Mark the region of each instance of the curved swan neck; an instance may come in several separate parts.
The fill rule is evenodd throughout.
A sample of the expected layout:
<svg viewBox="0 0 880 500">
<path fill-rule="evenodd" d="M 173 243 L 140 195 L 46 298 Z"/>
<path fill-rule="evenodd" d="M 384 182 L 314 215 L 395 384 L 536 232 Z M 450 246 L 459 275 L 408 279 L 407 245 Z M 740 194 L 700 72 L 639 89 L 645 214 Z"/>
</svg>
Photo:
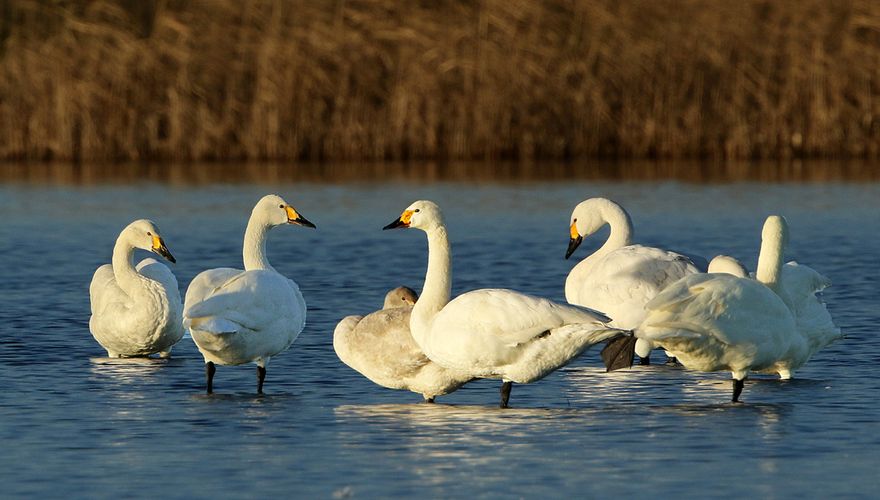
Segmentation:
<svg viewBox="0 0 880 500">
<path fill-rule="evenodd" d="M 149 279 L 138 273 L 134 265 L 133 260 L 135 247 L 123 235 L 118 238 L 113 250 L 112 261 L 113 272 L 118 286 L 131 297 L 137 295 L 145 288 L 140 285 Z"/>
<path fill-rule="evenodd" d="M 255 214 L 252 214 L 245 232 L 243 247 L 243 261 L 245 270 L 275 270 L 269 263 L 266 254 L 266 246 L 267 234 L 272 226 L 268 224 Z"/>
<path fill-rule="evenodd" d="M 757 280 L 777 292 L 777 294 L 781 293 L 781 285 L 780 281 L 784 257 L 785 235 L 784 231 L 780 231 L 763 237 L 755 276 Z"/>
<path fill-rule="evenodd" d="M 449 302 L 451 294 L 451 250 L 446 229 L 443 225 L 426 231 L 428 242 L 428 263 L 425 281 L 422 292 L 412 311 L 411 322 L 411 331 L 414 339 L 421 346 L 422 342 L 430 328 L 434 316 Z"/>
<path fill-rule="evenodd" d="M 599 205 L 599 211 L 601 219 L 605 221 L 610 227 L 610 234 L 604 245 L 594 253 L 606 253 L 612 250 L 626 246 L 631 245 L 633 236 L 633 225 L 630 217 L 626 211 L 619 205 L 609 200 L 604 200 L 607 202 Z"/>
<path fill-rule="evenodd" d="M 570 271 L 565 284 L 565 292 L 566 300 L 570 303 L 580 303 L 579 293 L 581 284 L 591 272 L 594 264 L 606 255 L 615 250 L 632 244 L 633 232 L 633 224 L 627 212 L 620 205 L 610 200 L 598 198 L 585 201 L 576 211 L 575 217 L 586 221 L 591 231 L 596 231 L 607 223 L 610 227 L 610 233 L 604 244 L 594 252 L 583 259 Z"/>
</svg>

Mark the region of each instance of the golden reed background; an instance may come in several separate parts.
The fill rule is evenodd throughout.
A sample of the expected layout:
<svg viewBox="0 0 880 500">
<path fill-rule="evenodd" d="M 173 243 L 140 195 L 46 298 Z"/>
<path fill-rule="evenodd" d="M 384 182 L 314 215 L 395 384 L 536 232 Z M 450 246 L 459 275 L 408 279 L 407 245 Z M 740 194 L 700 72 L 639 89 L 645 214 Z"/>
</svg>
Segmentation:
<svg viewBox="0 0 880 500">
<path fill-rule="evenodd" d="M 58 1 L 0 0 L 0 159 L 110 161 L 191 160 L 565 160 L 589 158 L 687 158 L 740 159 L 818 157 L 877 157 L 880 152 L 880 0 L 632 0 L 338 1 L 136 0 Z"/>
</svg>

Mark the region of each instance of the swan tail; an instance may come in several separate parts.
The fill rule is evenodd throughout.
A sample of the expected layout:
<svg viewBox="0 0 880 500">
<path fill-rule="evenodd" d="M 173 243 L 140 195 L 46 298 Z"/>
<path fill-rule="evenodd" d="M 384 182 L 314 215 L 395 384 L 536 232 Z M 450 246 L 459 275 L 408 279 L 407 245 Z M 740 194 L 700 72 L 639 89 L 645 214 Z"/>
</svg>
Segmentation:
<svg viewBox="0 0 880 500">
<path fill-rule="evenodd" d="M 242 326 L 232 321 L 221 318 L 197 318 L 186 320 L 186 327 L 197 330 L 200 332 L 216 335 L 231 334 L 239 332 Z"/>
<path fill-rule="evenodd" d="M 626 337 L 633 337 L 633 331 L 610 327 L 602 329 L 596 330 L 590 333 L 590 341 L 591 345 L 606 341 L 609 341 L 617 338 Z"/>
<path fill-rule="evenodd" d="M 607 372 L 632 367 L 637 339 L 629 331 L 629 335 L 622 335 L 608 341 L 600 353 Z"/>
<path fill-rule="evenodd" d="M 338 336 L 345 335 L 353 331 L 358 323 L 363 319 L 363 316 L 357 315 L 351 315 L 343 318 L 337 325 L 334 331 L 334 339 Z"/>
<path fill-rule="evenodd" d="M 532 341 L 549 337 L 553 338 L 558 335 L 566 338 L 573 339 L 577 344 L 587 348 L 596 344 L 621 336 L 632 335 L 631 331 L 611 327 L 606 325 L 586 324 L 571 324 L 558 328 L 544 331 L 531 339 Z M 521 344 L 511 344 L 516 346 Z"/>
</svg>

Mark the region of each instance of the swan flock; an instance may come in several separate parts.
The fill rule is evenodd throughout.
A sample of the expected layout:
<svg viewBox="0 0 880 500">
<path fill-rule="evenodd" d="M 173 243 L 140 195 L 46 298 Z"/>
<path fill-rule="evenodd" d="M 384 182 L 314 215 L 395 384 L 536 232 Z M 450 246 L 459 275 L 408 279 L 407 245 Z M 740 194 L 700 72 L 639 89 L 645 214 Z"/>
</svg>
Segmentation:
<svg viewBox="0 0 880 500">
<path fill-rule="evenodd" d="M 569 245 L 564 258 L 570 258 L 584 240 L 607 224 L 611 232 L 601 247 L 575 265 L 561 285 L 567 304 L 507 289 L 483 288 L 452 296 L 452 250 L 445 219 L 439 205 L 427 200 L 414 201 L 383 229 L 418 229 L 426 235 L 428 264 L 421 294 L 402 286 L 388 292 L 382 308 L 365 315 L 346 316 L 337 323 L 331 342 L 340 361 L 379 386 L 419 393 L 428 404 L 476 379 L 500 379 L 500 407 L 508 407 L 513 384 L 535 383 L 579 357 L 591 347 L 604 342 L 601 357 L 608 371 L 649 363 L 652 348 L 664 349 L 670 362 L 650 370 L 684 369 L 704 372 L 729 371 L 733 380 L 732 402 L 739 402 L 749 373 L 777 374 L 782 380 L 791 378 L 816 352 L 842 337 L 819 294 L 831 284 L 829 279 L 806 265 L 783 261 L 789 235 L 787 220 L 771 214 L 765 221 L 754 276 L 735 258 L 721 254 L 709 261 L 677 252 L 634 243 L 633 221 L 621 205 L 604 198 L 590 198 L 576 205 L 569 220 Z M 192 279 L 182 301 L 177 280 L 168 266 L 151 257 L 134 264 L 135 250 L 144 250 L 175 262 L 156 223 L 137 219 L 122 230 L 114 244 L 111 262 L 96 269 L 89 290 L 91 307 L 90 332 L 110 358 L 168 356 L 187 330 L 204 361 L 206 393 L 212 393 L 217 365 L 229 366 L 253 363 L 257 366 L 257 394 L 262 394 L 270 359 L 288 350 L 306 326 L 307 304 L 298 284 L 272 267 L 266 253 L 269 231 L 279 226 L 317 227 L 280 196 L 266 195 L 253 207 L 242 242 L 242 269 L 227 267 L 204 270 Z"/>
</svg>

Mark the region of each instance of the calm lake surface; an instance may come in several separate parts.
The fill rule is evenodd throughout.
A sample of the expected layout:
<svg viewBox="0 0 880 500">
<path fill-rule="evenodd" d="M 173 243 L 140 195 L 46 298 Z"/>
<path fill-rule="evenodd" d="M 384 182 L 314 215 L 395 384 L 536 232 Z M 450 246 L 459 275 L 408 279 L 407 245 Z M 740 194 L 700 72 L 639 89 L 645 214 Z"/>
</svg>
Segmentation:
<svg viewBox="0 0 880 500">
<path fill-rule="evenodd" d="M 880 490 L 880 351 L 878 286 L 880 245 L 880 183 L 695 184 L 655 181 L 629 182 L 578 181 L 479 183 L 460 182 L 252 183 L 247 184 L 136 182 L 65 184 L 8 180 L 0 185 L 0 281 L 2 288 L 0 363 L 0 481 L 2 496 L 129 497 L 245 497 L 290 496 L 316 498 L 425 497 L 561 497 L 606 498 L 656 494 L 695 498 L 872 497 Z M 835 282 L 825 295 L 831 314 L 848 337 L 819 353 L 791 382 L 750 378 L 741 405 L 730 405 L 730 374 L 702 374 L 658 365 L 605 374 L 596 349 L 538 383 L 514 387 L 509 411 L 497 409 L 499 381 L 477 381 L 431 405 L 420 404 L 420 395 L 377 387 L 339 361 L 332 350 L 332 332 L 340 317 L 377 310 L 387 289 L 403 284 L 420 290 L 426 265 L 426 241 L 422 231 L 380 231 L 414 199 L 432 199 L 444 208 L 453 246 L 455 293 L 482 287 L 506 287 L 563 301 L 563 281 L 575 261 L 600 245 L 607 231 L 588 239 L 572 260 L 564 260 L 570 212 L 577 202 L 592 196 L 609 196 L 625 206 L 634 220 L 637 242 L 703 255 L 730 254 L 755 267 L 763 219 L 773 213 L 786 215 L 792 232 L 787 257 L 816 268 Z M 88 285 L 95 268 L 109 260 L 117 233 L 134 218 L 155 219 L 178 263 L 172 266 L 183 291 L 194 275 L 208 267 L 241 266 L 241 238 L 253 203 L 269 191 L 281 194 L 319 228 L 279 227 L 270 234 L 269 256 L 276 269 L 298 282 L 309 306 L 308 325 L 294 345 L 269 365 L 265 397 L 255 397 L 255 366 L 217 367 L 214 396 L 204 396 L 204 364 L 190 337 L 179 342 L 170 361 L 102 363 L 105 353 L 90 335 Z"/>
</svg>

